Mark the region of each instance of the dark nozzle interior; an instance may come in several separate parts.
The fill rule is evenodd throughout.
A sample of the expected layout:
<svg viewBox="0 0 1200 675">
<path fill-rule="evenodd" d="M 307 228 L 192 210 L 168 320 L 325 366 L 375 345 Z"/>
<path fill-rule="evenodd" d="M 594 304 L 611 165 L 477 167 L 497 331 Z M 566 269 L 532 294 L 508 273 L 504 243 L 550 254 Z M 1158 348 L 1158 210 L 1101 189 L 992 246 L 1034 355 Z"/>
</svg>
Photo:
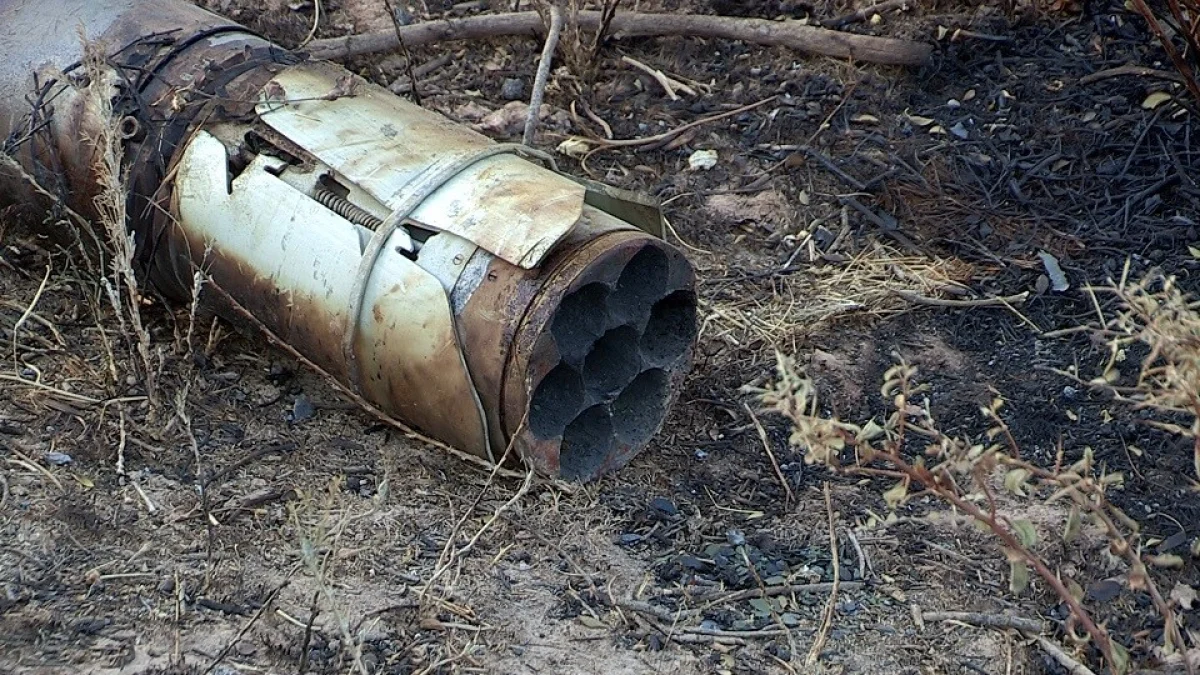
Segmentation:
<svg viewBox="0 0 1200 675">
<path fill-rule="evenodd" d="M 646 244 L 629 258 L 617 274 L 610 271 L 606 281 L 591 280 L 566 296 L 551 321 L 550 330 L 560 361 L 534 386 L 529 411 L 529 430 L 540 441 L 559 441 L 559 467 L 562 478 L 588 480 L 609 467 L 616 455 L 627 458 L 651 441 L 666 418 L 673 387 L 678 385 L 675 375 L 690 366 L 689 354 L 697 335 L 697 302 L 689 279 L 679 280 L 672 267 L 677 265 L 659 244 Z"/>
</svg>

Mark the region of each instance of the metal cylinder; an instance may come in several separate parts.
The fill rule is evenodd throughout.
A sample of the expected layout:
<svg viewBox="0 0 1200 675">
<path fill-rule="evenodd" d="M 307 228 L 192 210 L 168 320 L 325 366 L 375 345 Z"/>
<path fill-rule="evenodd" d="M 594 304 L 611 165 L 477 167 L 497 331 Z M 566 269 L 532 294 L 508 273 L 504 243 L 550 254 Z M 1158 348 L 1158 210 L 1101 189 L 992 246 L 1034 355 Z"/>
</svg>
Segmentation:
<svg viewBox="0 0 1200 675">
<path fill-rule="evenodd" d="M 284 50 L 246 29 L 178 0 L 50 0 L 40 3 L 0 0 L 0 138 L 27 173 L 77 211 L 95 218 L 102 175 L 97 140 L 110 128 L 122 138 L 129 228 L 135 238 L 139 272 L 163 295 L 187 300 L 197 268 L 271 331 L 367 400 L 434 437 L 495 462 L 510 445 L 540 472 L 586 481 L 620 467 L 649 443 L 662 424 L 690 367 L 697 330 L 694 269 L 679 250 L 662 241 L 662 217 L 656 205 L 640 196 L 562 174 L 549 157 L 525 147 L 500 144 L 395 96 L 336 65 Z M 26 178 L 0 172 L 10 198 L 31 200 Z"/>
</svg>

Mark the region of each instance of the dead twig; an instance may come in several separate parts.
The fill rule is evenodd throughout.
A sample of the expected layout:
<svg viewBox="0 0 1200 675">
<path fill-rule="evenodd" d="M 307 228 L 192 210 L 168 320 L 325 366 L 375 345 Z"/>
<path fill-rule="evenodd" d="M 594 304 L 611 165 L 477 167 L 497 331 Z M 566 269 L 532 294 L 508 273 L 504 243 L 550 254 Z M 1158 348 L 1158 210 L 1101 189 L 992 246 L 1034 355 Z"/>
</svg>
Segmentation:
<svg viewBox="0 0 1200 675">
<path fill-rule="evenodd" d="M 690 122 L 668 131 L 652 136 L 634 139 L 621 139 L 611 140 L 594 137 L 583 140 L 589 143 L 597 145 L 601 148 L 648 146 L 667 142 L 693 128 L 724 119 L 755 109 L 773 101 L 778 97 L 772 96 L 765 99 L 718 114 Z"/>
<path fill-rule="evenodd" d="M 55 325 L 36 311 L 31 311 L 26 318 L 26 322 L 31 321 L 40 325 L 52 334 L 55 341 L 61 346 L 66 346 L 66 342 L 61 333 Z M 6 307 L 16 311 L 25 312 L 27 308 L 15 302 L 8 300 L 0 299 L 0 307 Z"/>
<path fill-rule="evenodd" d="M 679 36 L 720 38 L 770 46 L 786 47 L 812 54 L 889 65 L 917 66 L 924 64 L 932 53 L 932 45 L 912 41 L 839 32 L 792 21 L 779 22 L 761 19 L 707 15 L 660 14 L 629 12 L 613 16 L 610 27 L 612 37 Z M 318 59 L 340 59 L 393 50 L 403 41 L 410 48 L 434 43 L 515 35 L 541 35 L 546 29 L 538 12 L 519 12 L 430 21 L 386 31 L 312 41 L 307 48 L 309 54 Z M 604 17 L 601 11 L 583 11 L 576 14 L 580 30 L 598 30 Z"/>
<path fill-rule="evenodd" d="M 1028 291 L 1009 296 L 984 298 L 969 300 L 957 300 L 928 297 L 907 290 L 895 289 L 894 293 L 908 301 L 918 304 L 940 307 L 955 308 L 973 308 L 995 306 L 1007 306 L 1013 304 L 1022 304 L 1029 295 Z"/>
<path fill-rule="evenodd" d="M 691 96 L 697 96 L 696 90 L 686 84 L 672 78 L 668 76 L 660 70 L 654 68 L 627 55 L 622 57 L 623 62 L 649 75 L 657 81 L 671 100 L 676 102 L 680 98 L 675 91 L 681 91 Z"/>
<path fill-rule="evenodd" d="M 755 588 L 736 591 L 723 591 L 712 593 L 699 593 L 691 594 L 692 599 L 707 603 L 700 609 L 706 609 L 718 604 L 736 602 L 753 598 L 766 597 L 773 597 L 798 593 L 829 593 L 834 585 L 829 582 L 816 583 L 769 586 L 764 589 Z M 841 582 L 839 587 L 843 590 L 858 590 L 864 587 L 864 582 Z M 681 589 L 667 589 L 662 595 L 672 596 L 687 594 Z"/>
<path fill-rule="evenodd" d="M 652 605 L 646 602 L 633 600 L 625 600 L 618 603 L 620 607 L 644 614 L 662 621 L 674 623 L 680 619 L 696 617 L 701 615 L 702 611 L 698 609 L 692 609 L 670 610 Z"/>
<path fill-rule="evenodd" d="M 390 0 L 384 0 L 384 4 L 392 23 L 397 44 L 405 59 L 405 68 L 410 84 L 410 90 L 414 104 L 421 106 L 421 100 L 418 88 L 418 75 L 414 72 L 413 61 L 408 45 L 402 34 L 403 25 L 395 8 Z"/>
<path fill-rule="evenodd" d="M 47 469 L 18 450 L 14 447 L 10 447 L 10 451 L 17 456 L 17 459 L 9 458 L 5 458 L 8 463 L 23 467 L 35 474 L 39 474 L 44 476 L 58 488 L 60 492 L 66 493 L 66 491 L 61 482 Z"/>
<path fill-rule="evenodd" d="M 857 537 L 852 529 L 845 529 L 846 534 L 856 552 L 857 558 L 858 579 L 865 579 L 868 568 L 870 568 L 873 574 L 873 569 Z"/>
<path fill-rule="evenodd" d="M 201 675 L 207 675 L 215 669 L 233 648 L 258 621 L 271 605 L 277 596 L 290 582 L 292 577 L 299 566 L 295 566 L 288 574 L 284 581 L 275 588 L 251 618 L 242 627 L 233 639 L 228 642 L 204 671 Z"/>
<path fill-rule="evenodd" d="M 781 467 L 774 454 L 771 447 L 771 442 L 765 429 L 751 408 L 746 404 L 742 404 L 749 415 L 756 429 L 765 451 L 771 463 L 776 476 L 784 490 L 786 495 L 786 504 L 790 505 L 795 498 L 790 485 L 782 471 Z"/>
<path fill-rule="evenodd" d="M 717 637 L 750 638 L 760 638 L 775 637 L 788 634 L 786 629 L 779 628 L 738 631 L 684 626 L 679 626 L 676 630 L 680 633 Z"/>
<path fill-rule="evenodd" d="M 33 314 L 36 306 L 40 300 L 45 290 L 52 271 L 51 265 L 47 265 L 45 275 L 32 299 L 12 328 L 12 343 L 14 368 L 16 368 L 18 361 L 18 338 L 20 329 Z"/>
<path fill-rule="evenodd" d="M 806 658 L 806 666 L 812 666 L 817 663 L 828 637 L 832 622 L 840 581 L 839 547 L 836 532 L 829 485 L 827 481 L 823 485 L 823 493 L 827 516 L 827 521 L 831 546 L 831 566 L 833 570 L 833 582 L 822 615 L 820 627 Z"/>
<path fill-rule="evenodd" d="M 744 646 L 747 644 L 746 640 L 740 637 L 729 637 L 705 635 L 685 633 L 671 633 L 659 625 L 654 627 L 664 635 L 667 640 L 682 644 L 702 645 L 711 644 L 718 644 L 724 646 Z"/>
<path fill-rule="evenodd" d="M 1044 651 L 1067 670 L 1070 675 L 1097 675 L 1093 671 L 1070 656 L 1059 646 L 1044 636 L 1038 635 L 1033 635 L 1032 638 L 1039 646 Z"/>
<path fill-rule="evenodd" d="M 971 612 L 948 611 L 944 612 L 931 611 L 922 613 L 923 620 L 927 622 L 949 621 L 969 624 L 981 627 L 1005 629 L 1010 628 L 1033 634 L 1039 634 L 1044 628 L 1040 621 L 1032 619 L 1002 614 L 994 614 Z"/>
<path fill-rule="evenodd" d="M 534 82 L 529 109 L 524 128 L 522 143 L 527 146 L 532 146 L 549 77 L 554 54 L 557 48 L 562 31 L 564 22 L 562 9 L 556 0 L 549 5 L 550 23 Z"/>
<path fill-rule="evenodd" d="M 1127 76 L 1158 79 L 1179 83 L 1183 84 L 1184 80 L 1180 74 L 1136 65 L 1126 65 L 1103 70 L 1079 78 L 1079 84 L 1087 85 L 1108 79 Z"/>
<path fill-rule="evenodd" d="M 444 67 L 450 63 L 453 59 L 452 54 L 443 54 L 414 68 L 406 74 L 409 79 L 396 80 L 388 86 L 389 90 L 397 94 L 402 94 L 409 93 L 413 88 L 415 81 L 428 76 L 437 70 Z"/>
<path fill-rule="evenodd" d="M 1192 65 L 1176 47 L 1159 22 L 1154 12 L 1144 0 L 1132 0 L 1133 7 L 1146 21 L 1151 31 L 1155 36 L 1173 64 L 1182 77 L 1183 84 L 1187 87 L 1195 101 L 1200 101 L 1200 82 Z M 1186 29 L 1182 33 L 1188 38 L 1189 46 L 1195 46 L 1193 40 Z"/>
<path fill-rule="evenodd" d="M 309 32 L 300 44 L 301 48 L 313 40 L 319 28 L 321 19 L 321 9 L 322 5 L 321 0 L 314 0 L 314 13 L 312 25 Z"/>
<path fill-rule="evenodd" d="M 851 13 L 835 18 L 822 21 L 821 25 L 826 28 L 837 29 L 856 23 L 870 19 L 874 15 L 893 10 L 905 11 L 914 5 L 915 0 L 887 0 L 882 2 L 868 6 Z"/>
</svg>

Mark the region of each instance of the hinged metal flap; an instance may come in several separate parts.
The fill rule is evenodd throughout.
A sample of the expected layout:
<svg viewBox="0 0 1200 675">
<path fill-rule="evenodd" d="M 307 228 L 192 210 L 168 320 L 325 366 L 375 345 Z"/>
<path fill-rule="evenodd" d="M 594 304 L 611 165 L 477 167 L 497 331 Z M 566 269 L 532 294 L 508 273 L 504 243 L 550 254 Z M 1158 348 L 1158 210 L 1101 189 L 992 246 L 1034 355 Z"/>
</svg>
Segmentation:
<svg viewBox="0 0 1200 675">
<path fill-rule="evenodd" d="M 315 61 L 297 66 L 280 73 L 264 90 L 264 101 L 256 107 L 264 122 L 392 210 L 401 204 L 407 187 L 435 164 L 456 157 L 471 157 L 494 143 L 490 139 L 412 104 L 360 78 L 349 79 L 344 70 Z M 411 219 L 426 228 L 453 233 L 509 262 L 525 268 L 535 268 L 581 217 L 586 190 L 580 183 L 513 154 L 499 154 L 470 165 L 429 197 L 412 214 Z"/>
</svg>

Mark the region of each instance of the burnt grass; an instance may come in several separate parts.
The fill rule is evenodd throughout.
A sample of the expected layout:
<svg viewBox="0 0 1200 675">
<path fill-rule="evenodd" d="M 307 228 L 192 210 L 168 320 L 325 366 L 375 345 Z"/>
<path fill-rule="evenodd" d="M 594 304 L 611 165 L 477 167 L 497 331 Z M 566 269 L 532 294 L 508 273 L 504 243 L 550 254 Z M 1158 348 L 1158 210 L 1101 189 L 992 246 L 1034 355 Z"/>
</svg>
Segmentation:
<svg viewBox="0 0 1200 675">
<path fill-rule="evenodd" d="M 978 408 L 997 394 L 1022 453 L 1050 465 L 1060 444 L 1069 460 L 1089 446 L 1103 465 L 1126 476 L 1111 500 L 1143 525 L 1148 552 L 1181 554 L 1184 567 L 1151 571 L 1164 595 L 1178 584 L 1200 587 L 1200 570 L 1187 549 L 1200 533 L 1200 504 L 1188 442 L 1147 425 L 1148 417 L 1053 371 L 1075 366 L 1084 381 L 1098 374 L 1108 349 L 1085 335 L 1047 338 L 1036 333 L 1085 325 L 1097 316 L 1084 286 L 1161 269 L 1196 293 L 1197 185 L 1194 102 L 1166 80 L 1126 76 L 1080 80 L 1125 64 L 1170 71 L 1169 61 L 1137 15 L 1116 0 L 1099 0 L 1068 11 L 1016 15 L 970 3 L 920 3 L 919 11 L 845 29 L 937 42 L 933 61 L 919 70 L 852 65 L 738 43 L 687 38 L 627 39 L 605 44 L 589 78 L 558 74 L 546 102 L 561 111 L 580 98 L 622 138 L 646 136 L 773 95 L 771 103 L 687 134 L 670 146 L 600 152 L 585 164 L 560 156 L 563 169 L 657 196 L 700 270 L 703 329 L 693 374 L 659 438 L 625 469 L 574 493 L 539 484 L 495 524 L 428 600 L 417 592 L 432 576 L 449 537 L 460 547 L 519 488 L 395 436 L 339 399 L 325 384 L 251 334 L 230 333 L 189 357 L 177 346 L 188 312 L 154 303 L 145 310 L 155 341 L 168 355 L 163 398 L 185 390 L 201 465 L 182 429 L 128 406 L 126 462 L 158 508 L 153 514 L 111 468 L 120 432 L 111 411 L 71 404 L 0 381 L 0 451 L 8 492 L 0 514 L 0 672 L 202 672 L 220 657 L 223 671 L 348 672 L 352 662 L 333 622 L 304 631 L 320 588 L 300 566 L 305 536 L 337 553 L 328 582 L 345 610 L 371 627 L 360 649 L 368 672 L 785 672 L 779 660 L 801 670 L 829 591 L 799 592 L 774 605 L 757 598 L 709 602 L 722 593 L 833 580 L 834 564 L 821 488 L 828 481 L 837 518 L 840 591 L 817 672 L 1062 673 L 1064 668 L 1011 633 L 915 626 L 910 608 L 1008 613 L 1044 619 L 1049 637 L 1064 644 L 1064 608 L 1042 582 L 1020 596 L 1008 592 L 1007 566 L 994 542 L 972 528 L 922 524 L 915 517 L 944 510 L 932 501 L 906 505 L 890 528 L 862 527 L 886 511 L 883 481 L 862 482 L 806 465 L 782 418 L 761 414 L 772 452 L 796 499 L 789 501 L 743 404 L 756 402 L 741 388 L 773 377 L 776 347 L 810 362 L 828 413 L 856 423 L 888 413 L 877 386 L 897 352 L 918 366 L 934 415 L 951 435 L 978 438 L 988 427 Z M 768 338 L 731 328 L 705 304 L 733 295 L 776 302 L 782 289 L 818 266 L 840 266 L 872 239 L 909 254 L 963 260 L 974 266 L 970 289 L 979 296 L 1031 293 L 1021 310 L 914 307 L 881 317 L 863 310 Z M 0 229 L 0 298 L 24 306 L 49 264 L 56 273 L 38 309 L 64 339 L 40 324 L 27 326 L 28 359 L 49 377 L 103 371 L 105 360 L 79 263 L 25 226 Z M 504 104 L 504 79 L 532 80 L 537 41 L 501 39 L 412 50 L 416 63 L 453 55 L 418 85 L 424 104 L 468 124 Z M 1061 522 L 1048 518 L 1040 552 L 1086 592 L 1085 603 L 1144 668 L 1156 668 L 1163 624 L 1145 593 L 1128 590 L 1096 540 L 1072 549 L 1054 539 Z M 298 44 L 311 26 L 311 4 L 257 6 L 235 2 L 207 3 L 288 46 Z M 670 1 L 642 9 L 824 18 L 852 10 L 838 3 Z M 322 4 L 329 17 L 317 37 L 381 27 L 376 9 L 345 1 Z M 768 216 L 733 223 L 710 208 L 714 194 L 749 199 L 770 191 L 783 206 Z M 702 95 L 670 101 L 650 77 L 619 64 L 622 53 L 704 86 Z M 383 85 L 403 77 L 403 59 L 384 54 L 346 64 Z M 600 128 L 564 115 L 549 120 L 539 144 L 550 150 L 569 133 Z M 1071 284 L 1066 291 L 1049 290 L 1040 252 L 1054 256 Z M 790 631 L 714 646 L 714 631 L 773 631 L 782 622 Z M 797 235 L 819 219 L 816 241 L 819 258 L 796 257 Z M 696 149 L 717 149 L 720 161 L 708 171 L 688 171 L 688 156 Z M 376 513 L 344 525 L 342 545 L 329 536 L 331 513 Z M 0 304 L 0 343 L 10 345 L 19 310 Z M 138 396 L 143 385 L 120 378 L 92 395 Z M 670 614 L 678 609 L 679 625 L 699 629 L 688 642 L 673 641 Z M 486 498 L 463 532 L 453 527 L 482 489 Z M 265 605 L 299 618 L 300 628 L 271 611 L 240 633 Z M 458 14 L 450 2 L 428 2 L 429 17 Z M 12 460 L 40 462 L 62 488 Z M 1177 96 L 1150 110 L 1142 104 L 1154 90 Z M 1104 667 L 1093 648 L 1075 652 L 1098 672 Z M 67 467 L 45 463 L 50 449 L 72 456 Z M 627 597 L 655 608 L 648 614 L 620 603 Z M 1190 629 L 1200 618 L 1197 607 L 1179 614 Z M 848 197 L 847 236 L 835 238 Z M 976 34 L 955 42 L 955 28 Z"/>
</svg>

